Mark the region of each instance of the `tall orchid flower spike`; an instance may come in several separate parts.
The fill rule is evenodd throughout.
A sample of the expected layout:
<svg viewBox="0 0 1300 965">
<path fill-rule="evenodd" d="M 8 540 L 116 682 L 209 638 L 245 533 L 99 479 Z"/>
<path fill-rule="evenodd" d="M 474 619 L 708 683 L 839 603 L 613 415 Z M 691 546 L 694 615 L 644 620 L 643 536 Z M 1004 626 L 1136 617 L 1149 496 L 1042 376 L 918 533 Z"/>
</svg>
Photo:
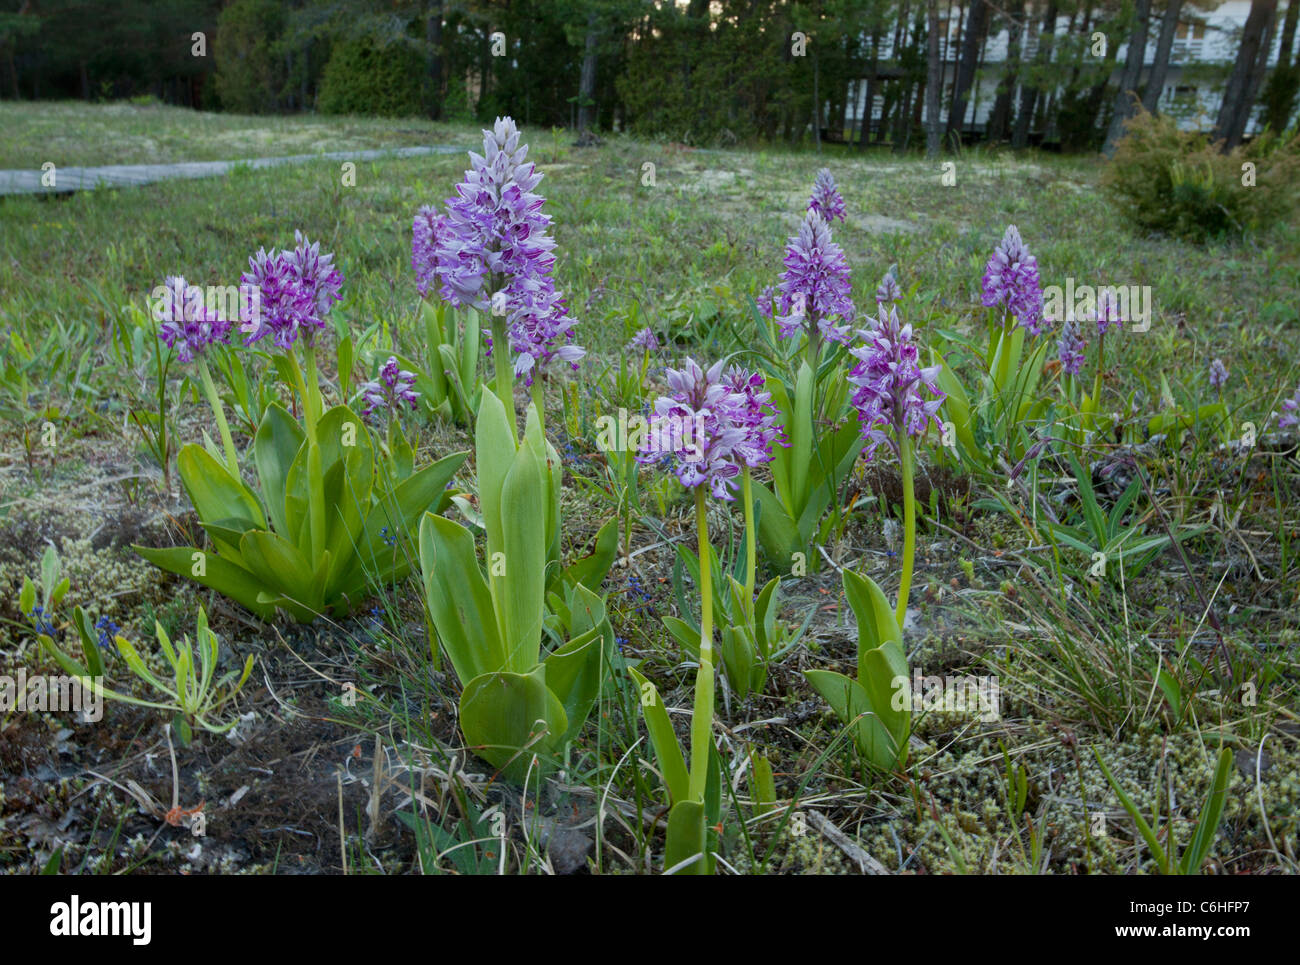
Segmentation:
<svg viewBox="0 0 1300 965">
<path fill-rule="evenodd" d="M 418 277 L 431 260 L 444 298 L 455 306 L 472 306 L 492 316 L 489 350 L 495 350 L 495 388 L 508 412 L 513 412 L 512 379 L 520 376 L 534 389 L 534 400 L 542 414 L 541 386 L 537 378 L 555 358 L 575 368 L 586 351 L 574 343 L 574 324 L 563 297 L 557 292 L 552 276 L 555 242 L 549 233 L 551 218 L 541 210 L 546 200 L 535 191 L 543 176 L 527 158 L 528 150 L 513 119 L 497 118 L 492 129 L 483 131 L 483 154 L 470 152 L 471 167 L 446 203 L 446 215 L 429 221 L 429 242 L 423 245 L 424 231 L 417 214 L 413 258 Z M 507 348 L 516 354 L 513 366 L 507 356 Z"/>
<path fill-rule="evenodd" d="M 914 444 L 933 425 L 940 425 L 937 412 L 946 397 L 937 387 L 940 366 L 921 367 L 911 325 L 902 324 L 894 301 L 883 299 L 873 328 L 858 332 L 863 342 L 849 351 L 858 361 L 848 379 L 856 388 L 852 402 L 858 413 L 868 460 L 885 443 L 900 457 L 904 511 L 904 544 L 898 601 L 892 612 L 881 588 L 870 577 L 843 570 L 843 588 L 858 623 L 858 674 L 856 680 L 832 671 L 806 670 L 807 679 L 852 730 L 856 745 L 873 765 L 888 770 L 905 762 L 910 724 L 910 697 L 899 706 L 897 684 L 908 679 L 902 636 L 914 564 L 916 524 L 914 481 Z"/>
</svg>

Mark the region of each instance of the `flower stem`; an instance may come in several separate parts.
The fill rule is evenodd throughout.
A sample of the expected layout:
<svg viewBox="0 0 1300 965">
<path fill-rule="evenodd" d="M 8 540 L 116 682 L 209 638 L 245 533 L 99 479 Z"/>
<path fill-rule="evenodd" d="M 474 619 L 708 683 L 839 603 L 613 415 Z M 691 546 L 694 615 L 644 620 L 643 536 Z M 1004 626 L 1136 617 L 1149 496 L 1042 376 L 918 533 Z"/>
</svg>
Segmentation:
<svg viewBox="0 0 1300 965">
<path fill-rule="evenodd" d="M 545 437 L 545 407 L 543 383 L 541 373 L 535 370 L 533 373 L 534 376 L 531 388 L 531 395 L 532 401 L 536 409 L 543 438 Z"/>
<path fill-rule="evenodd" d="M 707 777 L 714 705 L 714 675 L 712 645 L 712 586 L 711 555 L 707 526 L 705 485 L 695 486 L 697 538 L 700 566 L 701 618 L 701 636 L 691 732 L 689 783 L 689 795 L 692 800 L 703 801 Z"/>
<path fill-rule="evenodd" d="M 288 361 L 295 384 L 296 389 L 302 401 L 304 420 L 307 436 L 311 440 L 316 440 L 316 415 L 313 398 L 301 366 L 294 351 L 291 349 L 284 354 Z M 315 361 L 313 352 L 308 348 L 308 367 L 314 382 L 315 374 Z"/>
<path fill-rule="evenodd" d="M 495 391 L 506 410 L 514 441 L 518 444 L 518 432 L 515 415 L 513 395 L 513 372 L 510 362 L 506 319 L 494 313 L 490 316 L 491 322 L 493 357 L 495 373 Z"/>
<path fill-rule="evenodd" d="M 750 467 L 744 466 L 742 473 L 742 495 L 744 502 L 746 545 L 745 598 L 749 625 L 756 631 L 755 623 L 754 594 L 756 578 L 756 536 Z"/>
<path fill-rule="evenodd" d="M 213 411 L 225 453 L 228 468 L 236 480 L 241 479 L 237 458 L 237 454 L 220 399 L 204 358 L 200 357 L 198 361 L 198 368 L 204 392 Z"/>
<path fill-rule="evenodd" d="M 904 509 L 904 534 L 903 565 L 898 600 L 896 608 L 896 619 L 901 629 L 904 623 L 912 578 L 915 549 L 915 506 L 913 452 L 911 439 L 903 433 L 900 443 L 900 455 Z"/>
</svg>

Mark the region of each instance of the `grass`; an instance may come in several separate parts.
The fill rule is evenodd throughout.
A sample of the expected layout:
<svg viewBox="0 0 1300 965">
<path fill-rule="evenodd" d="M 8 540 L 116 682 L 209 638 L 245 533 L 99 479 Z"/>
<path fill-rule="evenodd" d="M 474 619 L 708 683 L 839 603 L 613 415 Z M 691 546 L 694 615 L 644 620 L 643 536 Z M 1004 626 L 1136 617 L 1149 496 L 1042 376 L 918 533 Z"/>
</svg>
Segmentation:
<svg viewBox="0 0 1300 965">
<path fill-rule="evenodd" d="M 970 496 L 922 506 L 923 519 L 908 650 L 925 674 L 996 674 L 1001 682 L 1001 720 L 938 711 L 921 716 L 909 781 L 868 773 L 797 671 L 814 666 L 852 670 L 854 648 L 833 570 L 790 581 L 787 620 L 817 611 L 807 639 L 774 669 L 765 694 L 745 702 L 719 697 L 723 761 L 734 781 L 721 839 L 728 863 L 740 871 L 847 872 L 852 862 L 802 821 L 805 808 L 822 813 L 892 871 L 1153 871 L 1152 859 L 1094 760 L 1092 746 L 1143 814 L 1170 811 L 1184 843 L 1210 786 L 1220 740 L 1238 751 L 1213 867 L 1220 871 L 1294 870 L 1300 791 L 1295 645 L 1300 636 L 1294 544 L 1300 525 L 1300 479 L 1293 442 L 1261 444 L 1250 458 L 1231 458 L 1205 426 L 1176 445 L 1157 446 L 1143 458 L 1152 495 L 1138 500 L 1144 526 L 1203 527 L 1125 582 L 1089 580 L 1085 557 L 1048 545 L 995 503 L 989 480 L 969 479 Z M 567 553 L 616 509 L 588 428 L 619 404 L 608 383 L 629 335 L 648 323 L 670 343 L 669 356 L 717 357 L 754 348 L 749 298 L 774 280 L 817 168 L 831 166 L 851 212 L 834 233 L 853 269 L 856 302 L 868 305 L 878 277 L 895 264 L 923 342 L 939 331 L 980 332 L 979 277 L 1006 224 L 1015 222 L 1039 261 L 1044 283 L 1151 285 L 1152 328 L 1108 349 L 1107 407 L 1149 418 L 1162 407 L 1162 375 L 1177 405 L 1211 401 L 1204 370 L 1217 355 L 1232 372 L 1225 394 L 1235 437 L 1248 420 L 1260 429 L 1298 382 L 1300 231 L 1281 223 L 1240 245 L 1203 247 L 1135 235 L 1097 189 L 1100 161 L 974 151 L 956 159 L 957 186 L 944 186 L 937 163 L 873 154 L 695 150 L 610 136 L 600 148 L 571 148 L 571 137 L 527 129 L 557 241 L 557 273 L 592 357 L 575 393 L 579 432 L 565 433 Z M 5 456 L 0 599 L 34 569 L 44 539 L 58 544 L 76 578 L 69 599 L 108 614 L 146 640 L 154 613 L 186 624 L 200 593 L 162 578 L 123 544 L 198 528 L 145 453 L 131 413 L 157 404 L 148 355 L 119 341 L 129 314 L 168 273 L 206 284 L 232 284 L 256 248 L 289 244 L 298 228 L 333 252 L 348 282 L 337 315 L 374 350 L 423 355 L 408 243 L 414 210 L 448 196 L 466 163 L 460 155 L 362 163 L 349 187 L 333 162 L 54 199 L 0 198 L 0 397 Z M 490 870 L 540 870 L 556 860 L 555 816 L 593 817 L 591 856 L 603 872 L 644 872 L 662 849 L 659 797 L 637 760 L 648 757 L 628 675 L 614 673 L 585 734 L 546 796 L 500 787 L 460 748 L 449 681 L 431 668 L 417 592 L 408 585 L 385 595 L 380 613 L 309 631 L 265 628 L 203 595 L 216 627 L 238 653 L 259 652 L 272 687 L 254 705 L 283 724 L 257 738 L 305 755 L 297 739 L 338 749 L 350 768 L 337 792 L 334 771 L 265 787 L 266 807 L 302 796 L 352 870 Z M 242 157 L 434 142 L 475 144 L 474 131 L 416 121 L 227 117 L 156 107 L 2 104 L 0 167 L 39 167 L 38 151 L 61 165 Z M 671 708 L 688 708 L 692 675 L 657 619 L 677 611 L 670 542 L 689 532 L 689 506 L 668 486 L 634 527 L 635 567 L 615 570 L 606 585 L 625 659 L 643 661 Z M 826 554 L 846 564 L 864 556 L 890 594 L 899 575 L 881 536 L 897 484 L 886 465 L 860 474 L 861 500 Z M 368 797 L 349 778 L 373 771 L 385 787 L 432 803 L 376 835 L 405 842 L 389 851 L 366 847 Z M 1042 469 L 1011 502 L 1023 509 L 1044 501 L 1081 526 L 1071 484 Z M 169 386 L 183 442 L 209 428 L 202 401 L 176 368 Z M 257 838 L 244 871 L 307 860 L 290 833 Z M 764 812 L 746 782 L 751 750 L 772 760 L 780 806 Z M 425 420 L 417 425 L 422 460 L 465 446 L 465 431 Z M 6 611 L 5 659 L 38 662 L 17 613 Z M 19 866 L 44 845 L 0 830 L 0 862 Z M 221 783 L 219 762 L 196 759 L 182 781 Z M 719 548 L 739 516 L 715 509 L 712 529 Z M 505 841 L 484 838 L 491 808 L 508 816 Z M 356 680 L 364 699 L 350 707 L 338 696 L 337 681 Z M 923 455 L 925 479 L 942 480 L 932 448 Z M 56 447 L 41 444 L 46 421 L 58 428 Z M 340 811 L 349 845 L 338 848 Z"/>
<path fill-rule="evenodd" d="M 60 167 L 170 163 L 251 158 L 422 145 L 432 143 L 476 143 L 478 126 L 434 124 L 422 118 L 393 119 L 316 116 L 254 116 L 203 112 L 153 103 L 88 104 L 80 101 L 27 103 L 5 101 L 0 104 L 0 121 L 8 136 L 0 149 L 0 169 L 39 169 L 46 160 Z"/>
</svg>

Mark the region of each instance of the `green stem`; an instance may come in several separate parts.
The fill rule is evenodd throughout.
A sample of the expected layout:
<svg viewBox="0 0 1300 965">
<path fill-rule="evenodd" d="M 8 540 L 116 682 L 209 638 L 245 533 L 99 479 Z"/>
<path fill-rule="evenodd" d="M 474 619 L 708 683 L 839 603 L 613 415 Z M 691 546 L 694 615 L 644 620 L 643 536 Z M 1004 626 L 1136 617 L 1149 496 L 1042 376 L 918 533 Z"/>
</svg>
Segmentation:
<svg viewBox="0 0 1300 965">
<path fill-rule="evenodd" d="M 1094 386 L 1094 404 L 1098 404 L 1100 394 L 1103 375 L 1104 348 L 1105 338 L 1104 332 L 1099 338 L 1097 366 L 1095 375 Z"/>
<path fill-rule="evenodd" d="M 317 419 L 314 403 L 314 398 L 309 389 L 308 384 L 295 352 L 291 349 L 286 354 L 298 393 L 302 401 L 305 427 L 308 439 L 315 441 Z M 315 363 L 314 354 L 308 349 L 309 368 L 313 376 L 315 375 Z"/>
<path fill-rule="evenodd" d="M 197 364 L 204 392 L 213 411 L 225 453 L 228 468 L 235 479 L 240 480 L 240 474 L 236 450 L 220 399 L 204 358 L 200 357 Z"/>
<path fill-rule="evenodd" d="M 712 632 L 712 587 L 711 554 L 707 528 L 706 505 L 706 489 L 702 485 L 695 488 L 697 538 L 700 567 L 701 617 L 701 636 L 691 732 L 689 794 L 690 800 L 703 801 L 707 779 L 714 704 L 714 678 Z"/>
<path fill-rule="evenodd" d="M 513 400 L 513 371 L 510 361 L 506 318 L 494 313 L 490 315 L 493 347 L 493 356 L 495 375 L 495 392 L 505 408 L 515 444 L 519 440 Z"/>
<path fill-rule="evenodd" d="M 545 437 L 545 403 L 542 376 L 540 372 L 534 371 L 534 376 L 533 383 L 531 387 L 531 395 L 532 401 L 537 411 L 539 422 L 543 437 Z"/>
<path fill-rule="evenodd" d="M 756 631 L 755 622 L 754 596 L 756 577 L 756 538 L 751 477 L 751 470 L 746 465 L 742 473 L 742 495 L 744 503 L 746 546 L 745 595 L 746 610 L 749 624 Z"/>
<path fill-rule="evenodd" d="M 320 415 L 321 399 L 314 346 L 305 344 L 306 375 L 299 366 L 296 355 L 291 349 L 287 354 L 303 398 L 304 419 L 306 428 L 309 529 L 313 558 L 318 559 L 325 550 L 326 540 L 326 522 L 322 456 L 318 440 L 318 422 Z"/>
<path fill-rule="evenodd" d="M 904 509 L 904 535 L 903 566 L 896 612 L 897 621 L 901 629 L 904 622 L 912 578 L 915 549 L 915 498 L 913 477 L 914 473 L 912 445 L 910 438 L 904 434 L 900 441 L 900 455 Z"/>
</svg>

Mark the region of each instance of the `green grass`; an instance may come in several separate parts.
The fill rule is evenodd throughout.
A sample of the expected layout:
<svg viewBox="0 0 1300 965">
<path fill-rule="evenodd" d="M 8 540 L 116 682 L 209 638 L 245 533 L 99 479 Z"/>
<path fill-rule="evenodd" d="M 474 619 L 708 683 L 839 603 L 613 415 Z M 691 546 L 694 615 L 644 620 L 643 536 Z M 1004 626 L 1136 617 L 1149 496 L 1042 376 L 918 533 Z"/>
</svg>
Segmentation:
<svg viewBox="0 0 1300 965">
<path fill-rule="evenodd" d="M 228 160 L 443 143 L 476 143 L 477 126 L 436 125 L 422 118 L 391 119 L 315 116 L 254 116 L 203 112 L 157 104 L 118 103 L 95 105 L 77 101 L 28 103 L 0 101 L 0 123 L 7 134 L 0 148 L 0 169 L 39 169 L 46 160 L 62 167 Z"/>
<path fill-rule="evenodd" d="M 1210 526 L 1185 545 L 1190 570 L 1170 551 L 1129 584 L 1088 581 L 1087 560 L 1054 551 L 1012 516 L 972 506 L 992 489 L 976 478 L 970 499 L 924 515 L 913 595 L 922 630 L 908 637 L 912 663 L 927 673 L 999 674 L 1004 718 L 993 725 L 939 713 L 920 720 L 911 785 L 863 773 L 835 718 L 805 708 L 813 696 L 796 669 L 853 664 L 837 582 L 827 573 L 792 583 L 790 620 L 816 607 L 819 621 L 758 700 L 719 704 L 727 767 L 739 767 L 752 744 L 772 758 L 780 801 L 821 809 L 888 867 L 932 871 L 1151 871 L 1154 865 L 1086 747 L 1101 746 L 1111 772 L 1146 815 L 1174 788 L 1182 842 L 1209 788 L 1219 739 L 1250 755 L 1267 736 L 1272 768 L 1260 786 L 1243 774 L 1230 789 L 1216 858 L 1224 870 L 1294 869 L 1295 856 L 1269 844 L 1295 835 L 1300 807 L 1295 652 L 1300 633 L 1294 542 L 1300 534 L 1300 471 L 1285 445 L 1247 463 L 1227 457 L 1203 427 L 1147 462 L 1155 502 L 1138 501 L 1148 531 L 1158 526 L 1157 508 L 1175 524 Z M 985 261 L 1008 223 L 1015 223 L 1038 260 L 1044 283 L 1151 285 L 1152 328 L 1107 340 L 1107 409 L 1132 405 L 1141 423 L 1161 409 L 1161 375 L 1179 405 L 1213 401 L 1204 373 L 1210 357 L 1222 357 L 1232 374 L 1224 395 L 1236 434 L 1247 420 L 1263 428 L 1299 380 L 1300 230 L 1282 223 L 1240 245 L 1200 247 L 1136 235 L 1097 189 L 1101 161 L 971 151 L 956 160 L 957 186 L 943 186 L 938 163 L 873 153 L 692 150 L 610 136 L 600 148 L 572 148 L 566 135 L 526 129 L 557 239 L 557 274 L 592 358 L 576 393 L 587 423 L 618 406 L 605 374 L 634 330 L 649 323 L 670 343 L 668 357 L 714 358 L 755 347 L 749 298 L 776 278 L 817 168 L 830 165 L 848 204 L 849 222 L 833 230 L 853 269 L 856 303 L 866 307 L 883 272 L 895 264 L 923 342 L 935 331 L 981 332 L 979 285 Z M 256 248 L 289 245 L 297 228 L 333 252 L 347 282 L 338 314 L 356 334 L 378 323 L 371 348 L 423 354 L 409 251 L 412 214 L 449 196 L 467 161 L 458 155 L 362 163 L 350 188 L 333 161 L 56 199 L 0 198 L 0 340 L 7 505 L 1 526 L 16 535 L 34 515 L 67 507 L 69 527 L 127 507 L 174 519 L 185 510 L 154 490 L 158 479 L 126 414 L 155 398 L 152 372 L 125 366 L 111 344 L 116 324 L 170 273 L 200 284 L 233 284 Z M 407 144 L 478 142 L 474 131 L 422 122 L 224 117 L 163 108 L 3 105 L 0 167 L 39 167 L 42 152 L 59 165 L 243 157 Z M 359 730 L 442 750 L 458 744 L 446 713 L 449 685 L 431 674 L 416 595 L 409 586 L 384 597 L 384 634 L 347 624 L 348 656 L 377 697 L 344 718 Z M 644 825 L 661 805 L 636 758 L 648 756 L 627 679 L 612 679 L 568 768 L 573 807 L 614 800 L 598 850 L 604 871 L 638 871 L 663 845 Z M 692 677 L 656 617 L 674 612 L 670 552 L 654 545 L 687 532 L 685 501 L 669 486 L 664 512 L 646 495 L 633 540 L 655 613 L 639 613 L 622 568 L 605 585 L 626 655 L 643 658 L 669 706 L 688 707 Z M 730 862 L 744 870 L 845 870 L 843 857 L 791 832 L 791 812 L 759 819 L 743 779 L 722 833 Z M 588 437 L 562 438 L 574 455 L 566 458 L 566 551 L 616 509 Z M 884 484 L 847 517 L 845 536 L 827 551 L 879 559 L 879 579 L 898 581 L 882 542 Z M 208 430 L 204 406 L 189 387 L 172 384 L 184 442 Z M 425 422 L 417 429 L 424 459 L 466 444 L 465 431 Z M 168 598 L 153 573 L 120 618 L 163 611 Z M 489 802 L 453 776 L 438 791 L 475 820 Z M 418 849 L 426 865 L 465 829 L 453 820 L 440 835 L 422 826 Z M 1219 617 L 1237 676 L 1224 679 L 1201 595 Z M 1046 500 L 1077 516 L 1057 480 L 1025 476 Z M 509 846 L 514 868 L 540 866 L 532 839 Z M 52 455 L 33 440 L 48 416 L 65 439 Z M 1026 773 L 1025 800 L 1007 805 L 1007 767 Z M 713 524 L 717 544 L 740 517 L 719 509 Z M 19 555 L 0 566 L 5 586 L 21 577 Z M 268 648 L 241 623 L 223 631 Z M 85 507 L 87 479 L 100 486 L 94 510 Z M 1099 809 L 1109 824 L 1104 838 L 1091 831 Z M 1255 686 L 1255 703 L 1240 700 L 1242 683 Z M 121 565 L 149 570 L 127 551 Z"/>
</svg>

